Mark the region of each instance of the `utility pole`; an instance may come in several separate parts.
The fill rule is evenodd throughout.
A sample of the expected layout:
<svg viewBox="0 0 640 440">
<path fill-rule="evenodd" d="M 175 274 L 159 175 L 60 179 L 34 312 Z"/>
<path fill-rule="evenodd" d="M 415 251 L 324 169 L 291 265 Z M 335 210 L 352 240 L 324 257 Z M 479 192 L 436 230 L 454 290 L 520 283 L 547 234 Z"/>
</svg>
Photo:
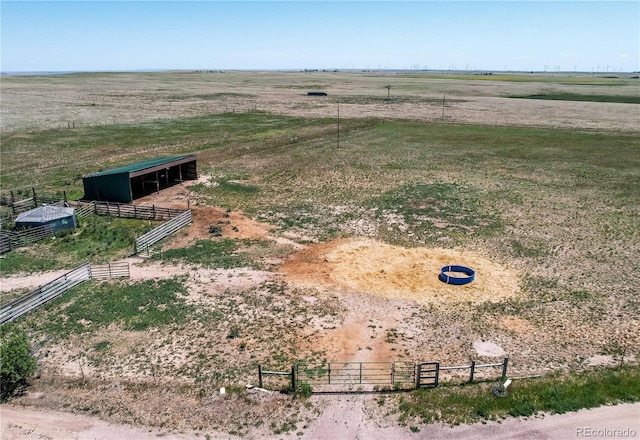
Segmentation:
<svg viewBox="0 0 640 440">
<path fill-rule="evenodd" d="M 339 105 L 338 103 L 337 110 L 337 148 L 340 148 L 340 120 Z"/>
<path fill-rule="evenodd" d="M 443 99 L 442 114 L 442 120 L 444 120 L 445 112 L 445 107 L 446 95 L 443 95 Z"/>
</svg>

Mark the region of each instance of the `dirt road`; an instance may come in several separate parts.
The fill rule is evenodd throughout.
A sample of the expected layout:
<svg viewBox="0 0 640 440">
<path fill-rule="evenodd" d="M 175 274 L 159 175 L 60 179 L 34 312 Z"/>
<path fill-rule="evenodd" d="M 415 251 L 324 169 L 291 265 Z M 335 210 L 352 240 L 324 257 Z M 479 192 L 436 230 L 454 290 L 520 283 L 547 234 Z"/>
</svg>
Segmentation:
<svg viewBox="0 0 640 440">
<path fill-rule="evenodd" d="M 380 425 L 378 420 L 370 418 L 363 411 L 363 400 L 368 396 L 312 396 L 316 400 L 326 400 L 325 411 L 301 434 L 294 432 L 278 435 L 266 431 L 262 433 L 256 432 L 244 437 L 257 439 L 266 438 L 327 440 L 342 439 L 384 440 L 391 439 L 427 439 L 440 440 L 491 439 L 495 440 L 518 439 L 534 439 L 557 440 L 589 438 L 640 438 L 640 403 L 609 406 L 562 415 L 547 415 L 529 419 L 508 419 L 500 423 L 494 422 L 484 424 L 464 425 L 451 428 L 434 425 L 421 426 L 416 433 L 405 427 Z M 2 440 L 35 439 L 119 440 L 124 438 L 147 439 L 157 438 L 181 440 L 197 438 L 224 439 L 235 439 L 239 437 L 221 433 L 185 432 L 177 433 L 154 429 L 111 424 L 88 416 L 51 411 L 42 411 L 2 404 L 0 411 Z"/>
</svg>

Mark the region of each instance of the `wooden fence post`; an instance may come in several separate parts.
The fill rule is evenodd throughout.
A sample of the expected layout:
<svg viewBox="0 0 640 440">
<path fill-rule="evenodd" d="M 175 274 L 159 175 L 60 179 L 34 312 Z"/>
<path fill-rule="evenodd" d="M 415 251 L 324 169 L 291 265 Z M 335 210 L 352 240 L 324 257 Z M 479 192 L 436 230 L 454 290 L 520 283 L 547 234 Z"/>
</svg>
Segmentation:
<svg viewBox="0 0 640 440">
<path fill-rule="evenodd" d="M 292 365 L 291 368 L 291 383 L 292 391 L 295 392 L 296 390 L 296 378 L 295 369 L 295 365 Z"/>
<path fill-rule="evenodd" d="M 391 376 L 391 385 L 393 385 L 395 381 L 395 362 L 392 363 Z"/>
<path fill-rule="evenodd" d="M 34 203 L 34 207 L 35 207 L 39 206 L 37 204 L 37 196 L 35 190 L 36 189 L 32 187 L 33 199 Z"/>
<path fill-rule="evenodd" d="M 260 364 L 258 364 L 258 382 L 259 388 L 261 388 L 263 387 L 262 376 L 262 365 Z"/>
<path fill-rule="evenodd" d="M 505 378 L 507 375 L 507 370 L 509 358 L 504 358 L 503 366 L 502 371 L 502 379 L 506 379 Z"/>
<path fill-rule="evenodd" d="M 476 361 L 474 360 L 471 361 L 470 370 L 470 375 L 469 382 L 473 382 L 474 378 L 475 369 Z"/>
</svg>

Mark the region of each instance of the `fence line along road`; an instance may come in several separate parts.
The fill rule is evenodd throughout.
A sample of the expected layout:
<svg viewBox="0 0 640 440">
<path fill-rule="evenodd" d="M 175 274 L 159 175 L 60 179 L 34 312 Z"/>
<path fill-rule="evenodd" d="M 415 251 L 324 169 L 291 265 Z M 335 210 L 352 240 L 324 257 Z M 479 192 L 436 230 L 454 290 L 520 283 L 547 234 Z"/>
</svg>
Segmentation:
<svg viewBox="0 0 640 440">
<path fill-rule="evenodd" d="M 192 222 L 191 210 L 188 210 L 154 229 L 135 239 L 135 253 L 138 254 L 150 248 L 154 244 Z"/>
<path fill-rule="evenodd" d="M 0 308 L 0 324 L 4 324 L 13 320 L 51 300 L 80 284 L 91 279 L 91 268 L 89 263 L 85 263 L 80 266 L 48 283 L 6 304 Z"/>
<path fill-rule="evenodd" d="M 324 390 L 326 386 L 334 387 L 332 391 L 342 388 L 350 389 L 354 386 L 370 386 L 375 390 L 385 386 L 395 389 L 404 389 L 435 388 L 442 382 L 440 376 L 443 371 L 452 370 L 470 370 L 468 383 L 474 382 L 476 370 L 484 368 L 500 368 L 502 381 L 506 378 L 509 358 L 505 358 L 500 363 L 482 364 L 472 360 L 470 365 L 452 366 L 440 366 L 440 361 L 422 362 L 405 361 L 383 362 L 336 362 L 316 364 L 303 363 L 292 365 L 290 371 L 270 371 L 263 369 L 263 365 L 258 365 L 258 382 L 261 389 L 263 385 L 263 376 L 289 376 L 292 389 L 296 389 L 300 383 L 306 383 Z M 445 382 L 452 382 L 450 377 Z"/>
</svg>

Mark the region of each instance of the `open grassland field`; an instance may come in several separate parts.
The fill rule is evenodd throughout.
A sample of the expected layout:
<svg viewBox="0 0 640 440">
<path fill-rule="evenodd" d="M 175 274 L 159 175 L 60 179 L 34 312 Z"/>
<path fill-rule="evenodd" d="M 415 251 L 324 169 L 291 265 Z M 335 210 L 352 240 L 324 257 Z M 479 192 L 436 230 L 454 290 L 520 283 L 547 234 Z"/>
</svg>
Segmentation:
<svg viewBox="0 0 640 440">
<path fill-rule="evenodd" d="M 88 282 L 11 325 L 27 328 L 38 359 L 39 375 L 20 403 L 98 415 L 109 420 L 179 429 L 220 430 L 246 436 L 264 429 L 273 434 L 302 432 L 322 409 L 320 403 L 241 391 L 246 383 L 257 383 L 257 364 L 285 372 L 296 362 L 441 361 L 444 365 L 508 361 L 510 377 L 589 371 L 599 366 L 632 365 L 619 376 L 636 378 L 640 353 L 640 287 L 640 112 L 638 79 L 622 77 L 508 75 L 476 76 L 362 72 L 172 72 L 128 74 L 88 74 L 2 78 L 1 190 L 65 191 L 73 198 L 82 197 L 81 175 L 158 156 L 197 153 L 199 179 L 137 202 L 184 209 L 189 198 L 195 222 L 158 245 L 154 257 L 132 261 L 131 279 L 109 282 Z M 16 280 L 37 279 L 43 271 L 68 269 L 85 260 L 97 263 L 124 257 L 133 238 L 153 226 L 146 222 L 99 219 L 85 220 L 76 234 L 6 253 L 0 263 L 4 297 L 15 297 L 29 287 Z M 435 419 L 433 414 L 412 409 L 408 402 L 429 398 L 418 393 L 401 399 L 392 394 L 381 403 L 369 398 L 365 413 L 399 421 Z M 476 268 L 476 281 L 466 286 L 447 286 L 436 279 L 441 266 L 458 263 Z M 482 410 L 442 418 L 446 423 L 529 413 L 502 407 L 492 414 L 484 400 Z M 494 379 L 499 372 L 481 371 L 477 379 Z M 221 385 L 232 390 L 224 398 L 216 393 Z M 209 226 L 219 226 L 221 238 L 210 235 Z M 328 96 L 307 96 L 307 91 L 326 91 Z M 638 399 L 616 395 L 608 401 Z M 286 385 L 269 378 L 275 388 Z"/>
</svg>

